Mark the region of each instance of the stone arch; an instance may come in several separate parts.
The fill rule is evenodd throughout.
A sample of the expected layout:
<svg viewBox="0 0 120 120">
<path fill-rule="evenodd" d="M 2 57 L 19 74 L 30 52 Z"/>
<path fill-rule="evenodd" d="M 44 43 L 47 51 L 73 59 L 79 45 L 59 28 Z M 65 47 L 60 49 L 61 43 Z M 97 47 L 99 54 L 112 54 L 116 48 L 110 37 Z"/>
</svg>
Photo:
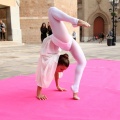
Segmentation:
<svg viewBox="0 0 120 120">
<path fill-rule="evenodd" d="M 104 20 L 104 33 L 107 34 L 110 29 L 110 23 L 111 22 L 108 15 L 103 11 L 100 9 L 95 12 L 88 18 L 88 23 L 90 23 L 91 24 L 91 29 L 89 30 L 89 35 L 90 37 L 93 37 L 94 33 L 93 32 L 94 32 L 94 22 L 97 17 L 101 17 Z M 92 29 L 92 30 L 91 30 Z"/>
</svg>

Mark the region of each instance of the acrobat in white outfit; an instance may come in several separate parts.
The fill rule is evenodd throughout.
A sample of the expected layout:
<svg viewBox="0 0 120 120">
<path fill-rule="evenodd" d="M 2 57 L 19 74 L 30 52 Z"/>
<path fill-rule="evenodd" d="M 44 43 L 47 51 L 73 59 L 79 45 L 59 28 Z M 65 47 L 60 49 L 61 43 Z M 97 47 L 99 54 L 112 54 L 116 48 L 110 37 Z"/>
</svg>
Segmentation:
<svg viewBox="0 0 120 120">
<path fill-rule="evenodd" d="M 44 82 L 44 85 L 42 84 L 45 79 L 43 79 L 43 72 L 44 74 L 44 75 L 49 76 L 47 70 L 49 71 L 48 68 L 53 68 L 52 75 L 53 73 L 52 77 L 54 77 L 54 74 L 57 66 L 57 62 L 59 57 L 59 51 L 58 49 L 59 47 L 64 50 L 71 52 L 71 53 L 77 62 L 77 66 L 76 66 L 74 82 L 72 86 L 71 86 L 73 93 L 73 98 L 75 99 L 79 99 L 79 96 L 78 98 L 77 94 L 79 90 L 80 81 L 85 67 L 86 65 L 86 59 L 82 50 L 78 44 L 72 37 L 68 32 L 67 28 L 66 27 L 62 21 L 68 22 L 72 24 L 74 26 L 72 27 L 82 26 L 86 27 L 90 27 L 90 25 L 86 22 L 70 16 L 55 7 L 50 7 L 48 13 L 49 21 L 52 29 L 53 35 L 50 36 L 45 39 L 41 49 L 41 55 L 39 63 L 39 67 L 38 68 L 36 82 L 37 80 L 37 85 L 40 87 L 45 87 L 45 84 L 49 83 L 47 86 L 50 84 L 52 78 L 51 77 L 48 83 L 48 81 Z M 46 58 L 42 58 L 46 56 L 47 56 L 47 63 L 49 60 L 49 58 L 51 58 L 50 60 L 53 62 L 54 61 L 53 66 L 55 67 L 47 67 L 46 73 L 42 69 L 42 72 L 40 66 L 44 63 L 44 69 L 46 64 L 47 65 L 49 64 L 45 63 L 43 62 L 45 62 Z M 51 60 L 51 59 L 55 59 L 53 60 Z M 42 63 L 41 61 L 42 59 Z M 40 82 L 41 81 L 43 82 Z"/>
</svg>

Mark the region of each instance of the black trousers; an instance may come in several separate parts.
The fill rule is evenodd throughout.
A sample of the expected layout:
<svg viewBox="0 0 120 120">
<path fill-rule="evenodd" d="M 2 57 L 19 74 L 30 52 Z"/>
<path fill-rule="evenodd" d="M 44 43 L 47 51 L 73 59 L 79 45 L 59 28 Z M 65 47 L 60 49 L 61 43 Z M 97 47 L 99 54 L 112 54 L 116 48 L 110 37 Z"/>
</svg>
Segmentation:
<svg viewBox="0 0 120 120">
<path fill-rule="evenodd" d="M 1 32 L 0 33 L 0 40 L 3 40 L 1 39 L 5 40 L 5 33 Z"/>
</svg>

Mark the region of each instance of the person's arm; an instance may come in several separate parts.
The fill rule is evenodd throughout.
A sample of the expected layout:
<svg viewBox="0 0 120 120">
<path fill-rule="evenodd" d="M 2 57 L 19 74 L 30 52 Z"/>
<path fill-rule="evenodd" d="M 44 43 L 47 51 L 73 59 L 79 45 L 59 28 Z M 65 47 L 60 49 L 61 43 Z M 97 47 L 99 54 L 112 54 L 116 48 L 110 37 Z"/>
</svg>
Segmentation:
<svg viewBox="0 0 120 120">
<path fill-rule="evenodd" d="M 3 22 L 2 27 L 2 28 L 6 28 L 5 24 Z"/>
<path fill-rule="evenodd" d="M 41 26 L 40 30 L 43 35 L 43 33 L 44 31 L 42 27 Z"/>
<path fill-rule="evenodd" d="M 57 72 L 55 72 L 55 80 L 56 86 L 59 91 L 66 91 L 66 89 L 60 87 L 59 84 L 59 73 Z"/>
<path fill-rule="evenodd" d="M 48 30 L 46 27 L 46 35 L 48 31 Z"/>
<path fill-rule="evenodd" d="M 0 25 L 0 32 L 2 32 L 2 27 Z"/>
</svg>

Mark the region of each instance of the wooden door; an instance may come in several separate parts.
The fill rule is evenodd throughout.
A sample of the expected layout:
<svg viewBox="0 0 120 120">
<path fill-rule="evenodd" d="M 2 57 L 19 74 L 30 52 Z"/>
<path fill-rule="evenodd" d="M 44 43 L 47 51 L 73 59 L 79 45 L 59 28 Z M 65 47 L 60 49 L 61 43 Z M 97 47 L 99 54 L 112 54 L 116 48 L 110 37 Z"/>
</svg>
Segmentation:
<svg viewBox="0 0 120 120">
<path fill-rule="evenodd" d="M 99 36 L 99 35 L 102 31 L 104 34 L 104 21 L 102 17 L 97 17 L 94 22 L 94 33 L 93 31 L 94 35 L 93 33 L 94 36 Z"/>
</svg>

